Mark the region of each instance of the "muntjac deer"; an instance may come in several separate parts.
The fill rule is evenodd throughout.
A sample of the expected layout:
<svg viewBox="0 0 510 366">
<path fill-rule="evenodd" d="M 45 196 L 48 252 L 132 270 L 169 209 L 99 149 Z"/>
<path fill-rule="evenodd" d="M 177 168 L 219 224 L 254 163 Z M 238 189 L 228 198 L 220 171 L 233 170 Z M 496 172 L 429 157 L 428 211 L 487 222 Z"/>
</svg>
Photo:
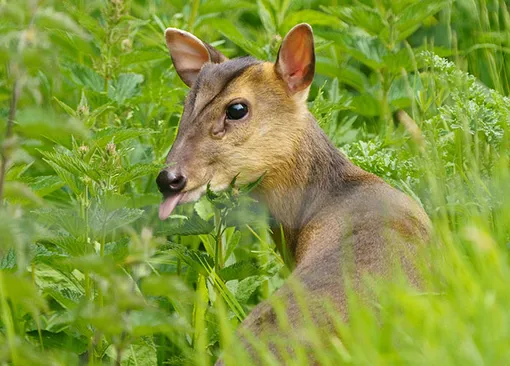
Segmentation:
<svg viewBox="0 0 510 366">
<path fill-rule="evenodd" d="M 283 39 L 275 64 L 248 57 L 229 59 L 214 48 L 188 32 L 172 28 L 165 30 L 166 41 L 177 74 L 191 89 L 186 99 L 177 137 L 167 157 L 168 167 L 157 176 L 157 183 L 164 198 L 159 210 L 160 219 L 165 220 L 179 203 L 196 201 L 205 192 L 208 182 L 213 190 L 225 190 L 236 175 L 238 184 L 250 183 L 265 175 L 257 189 L 275 219 L 281 223 L 288 248 L 295 259 L 296 267 L 291 277 L 301 284 L 310 299 L 330 299 L 341 315 L 346 313 L 345 274 L 355 288 L 360 288 L 364 274 L 388 278 L 396 262 L 406 269 L 417 246 L 427 241 L 430 225 L 428 217 L 417 203 L 376 176 L 357 167 L 333 146 L 307 108 L 306 100 L 314 76 L 315 60 L 313 34 L 310 25 L 298 24 Z M 277 320 L 272 306 L 262 302 L 251 312 L 240 327 L 257 335 L 264 331 L 276 332 Z M 290 324 L 299 324 L 301 318 L 300 309 L 286 283 L 273 296 L 287 300 L 286 311 Z M 408 270 L 411 281 L 415 281 L 413 270 Z"/>
</svg>

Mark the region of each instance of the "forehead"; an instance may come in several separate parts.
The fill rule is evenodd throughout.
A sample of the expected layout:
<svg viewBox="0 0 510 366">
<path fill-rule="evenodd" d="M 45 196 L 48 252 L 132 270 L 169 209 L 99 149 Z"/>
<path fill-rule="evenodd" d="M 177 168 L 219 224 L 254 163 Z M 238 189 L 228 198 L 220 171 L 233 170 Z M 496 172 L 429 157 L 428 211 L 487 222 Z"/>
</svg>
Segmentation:
<svg viewBox="0 0 510 366">
<path fill-rule="evenodd" d="M 241 75 L 249 68 L 263 62 L 251 57 L 241 57 L 218 64 L 208 63 L 203 66 L 188 96 L 188 107 L 193 109 L 202 108 L 210 101 L 224 90 L 230 83 Z"/>
</svg>

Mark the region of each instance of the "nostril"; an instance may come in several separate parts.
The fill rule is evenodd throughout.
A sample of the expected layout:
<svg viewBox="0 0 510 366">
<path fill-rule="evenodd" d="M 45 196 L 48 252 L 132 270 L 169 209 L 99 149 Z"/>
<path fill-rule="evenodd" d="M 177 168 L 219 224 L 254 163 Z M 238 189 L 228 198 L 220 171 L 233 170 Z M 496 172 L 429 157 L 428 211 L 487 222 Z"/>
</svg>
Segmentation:
<svg viewBox="0 0 510 366">
<path fill-rule="evenodd" d="M 184 187 L 186 183 L 186 178 L 182 175 L 178 174 L 173 176 L 169 184 L 169 186 L 173 191 L 177 192 L 181 191 Z"/>
<path fill-rule="evenodd" d="M 179 173 L 163 170 L 159 174 L 156 180 L 160 192 L 165 193 L 175 193 L 181 191 L 184 187 L 186 183 L 186 177 Z"/>
</svg>

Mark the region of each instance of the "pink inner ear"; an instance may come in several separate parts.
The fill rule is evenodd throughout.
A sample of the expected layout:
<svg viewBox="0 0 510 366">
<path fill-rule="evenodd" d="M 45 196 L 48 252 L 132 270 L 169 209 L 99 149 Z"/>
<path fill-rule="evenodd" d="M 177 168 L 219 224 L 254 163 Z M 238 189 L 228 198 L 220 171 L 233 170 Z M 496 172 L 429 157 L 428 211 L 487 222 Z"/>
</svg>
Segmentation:
<svg viewBox="0 0 510 366">
<path fill-rule="evenodd" d="M 279 53 L 277 69 L 283 78 L 287 82 L 290 92 L 296 92 L 302 90 L 309 86 L 313 77 L 314 57 L 313 37 L 310 28 L 306 26 L 303 26 L 292 29 L 285 38 Z"/>
<path fill-rule="evenodd" d="M 176 29 L 169 28 L 165 33 L 166 40 L 176 71 L 184 82 L 191 87 L 195 80 L 200 70 L 205 63 L 210 61 L 210 55 L 204 43 L 194 36 L 192 34 Z"/>
<path fill-rule="evenodd" d="M 204 63 L 209 62 L 209 55 L 207 50 L 203 44 L 198 40 L 186 34 L 175 32 L 167 33 L 167 44 L 175 64 L 176 69 L 184 71 L 195 70 L 200 70 Z"/>
</svg>

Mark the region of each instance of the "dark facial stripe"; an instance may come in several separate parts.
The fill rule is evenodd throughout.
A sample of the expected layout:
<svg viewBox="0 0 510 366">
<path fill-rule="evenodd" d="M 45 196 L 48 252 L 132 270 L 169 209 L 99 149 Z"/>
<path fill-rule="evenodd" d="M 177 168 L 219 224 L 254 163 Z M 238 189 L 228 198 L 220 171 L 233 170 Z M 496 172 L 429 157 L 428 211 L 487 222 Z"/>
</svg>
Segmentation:
<svg viewBox="0 0 510 366">
<path fill-rule="evenodd" d="M 198 77 L 189 94 L 188 104 L 186 108 L 191 115 L 192 119 L 196 118 L 216 97 L 222 93 L 229 84 L 244 73 L 248 68 L 261 62 L 251 57 L 241 57 L 218 64 L 206 64 L 200 72 Z M 200 105 L 195 105 L 199 95 L 205 102 Z"/>
</svg>

